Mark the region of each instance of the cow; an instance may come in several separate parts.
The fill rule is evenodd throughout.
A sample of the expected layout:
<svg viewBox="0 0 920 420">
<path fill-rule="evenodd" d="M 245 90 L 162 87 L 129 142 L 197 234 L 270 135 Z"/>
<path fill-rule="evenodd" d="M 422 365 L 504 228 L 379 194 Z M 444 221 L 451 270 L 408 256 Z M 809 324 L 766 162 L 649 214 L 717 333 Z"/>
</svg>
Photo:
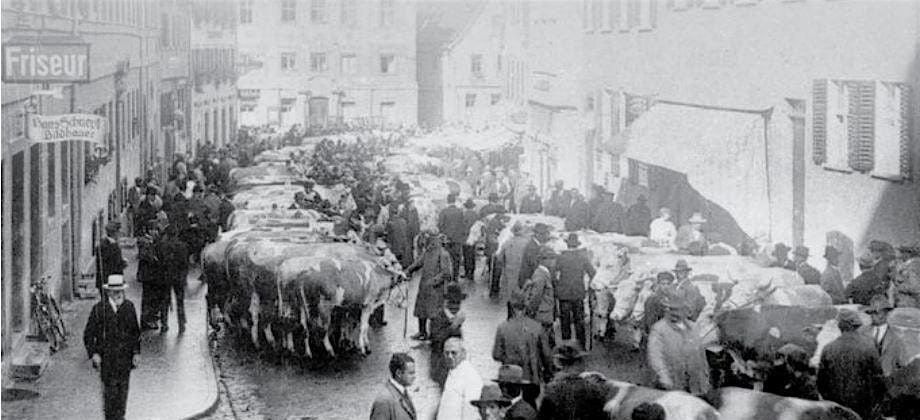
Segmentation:
<svg viewBox="0 0 920 420">
<path fill-rule="evenodd" d="M 714 390 L 706 395 L 705 399 L 718 410 L 722 418 L 736 420 L 860 420 L 860 416 L 850 409 L 834 402 L 828 401 L 816 401 L 775 395 L 744 388 L 728 387 Z"/>
<path fill-rule="evenodd" d="M 665 419 L 674 420 L 717 420 L 721 417 L 716 409 L 703 400 L 683 391 L 665 391 L 609 379 L 599 372 L 585 372 L 579 375 L 580 385 L 591 392 L 579 393 L 571 407 L 560 407 L 563 412 L 555 413 L 556 418 L 566 418 L 566 409 L 574 409 L 593 418 L 605 418 L 613 420 L 630 420 L 635 409 L 644 403 L 659 405 L 665 411 Z"/>
</svg>

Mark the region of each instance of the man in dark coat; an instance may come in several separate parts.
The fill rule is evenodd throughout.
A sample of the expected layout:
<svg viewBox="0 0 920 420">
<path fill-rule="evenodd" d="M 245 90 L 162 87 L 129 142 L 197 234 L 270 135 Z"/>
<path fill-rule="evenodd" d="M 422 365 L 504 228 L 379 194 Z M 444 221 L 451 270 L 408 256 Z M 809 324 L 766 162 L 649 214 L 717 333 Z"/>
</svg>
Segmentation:
<svg viewBox="0 0 920 420">
<path fill-rule="evenodd" d="M 573 198 L 571 205 L 568 208 L 565 214 L 565 229 L 568 231 L 575 231 L 590 228 L 590 210 L 588 205 L 585 201 L 583 195 L 580 194 L 577 189 L 573 189 L 571 193 Z"/>
<path fill-rule="evenodd" d="M 475 245 L 469 245 L 464 242 L 462 248 L 462 252 L 464 273 L 467 280 L 472 281 L 474 276 L 476 260 L 476 249 Z M 465 231 L 469 234 L 472 227 L 479 218 L 478 214 L 475 209 L 475 204 L 471 197 L 464 202 L 463 219 Z"/>
<path fill-rule="evenodd" d="M 651 221 L 651 213 L 647 203 L 647 198 L 643 195 L 639 195 L 636 202 L 631 206 L 629 208 L 626 213 L 626 234 L 632 236 L 649 236 L 649 228 Z"/>
<path fill-rule="evenodd" d="M 527 188 L 527 193 L 521 200 L 519 207 L 519 213 L 524 214 L 532 214 L 541 213 L 543 209 L 542 201 L 540 196 L 536 194 L 536 187 L 530 184 Z"/>
<path fill-rule="evenodd" d="M 824 348 L 819 367 L 817 381 L 818 391 L 824 399 L 836 402 L 852 409 L 864 419 L 871 420 L 880 418 L 879 407 L 885 395 L 885 385 L 879 355 L 870 338 L 857 331 L 862 323 L 857 312 L 843 308 L 836 318 L 842 335 Z"/>
<path fill-rule="evenodd" d="M 170 224 L 174 224 L 180 232 L 181 232 L 189 228 L 189 218 L 188 201 L 182 193 L 176 193 L 168 205 L 164 205 Z"/>
<path fill-rule="evenodd" d="M 411 338 L 422 341 L 428 339 L 428 320 L 435 317 L 438 311 L 442 310 L 445 285 L 451 280 L 451 257 L 443 248 L 441 235 L 435 230 L 430 230 L 422 233 L 425 244 L 425 250 L 417 261 L 406 269 L 406 274 L 411 275 L 416 271 L 421 270 L 418 290 L 414 310 L 414 316 L 418 318 L 419 331 Z"/>
<path fill-rule="evenodd" d="M 407 222 L 402 216 L 402 214 L 398 214 L 394 204 L 391 208 L 390 216 L 386 226 L 386 233 L 387 243 L 390 249 L 404 267 L 411 265 L 412 261 L 411 255 L 412 253 L 412 248 L 408 234 L 408 226 Z"/>
<path fill-rule="evenodd" d="M 407 238 L 409 245 L 409 254 L 407 257 L 407 261 L 410 265 L 414 260 L 414 243 L 421 230 L 419 213 L 411 197 L 408 196 L 399 215 L 406 221 L 407 229 Z"/>
<path fill-rule="evenodd" d="M 394 353 L 389 363 L 389 371 L 391 376 L 372 404 L 370 420 L 414 420 L 418 418 L 415 408 L 408 391 L 408 387 L 414 383 L 416 373 L 415 360 L 406 353 Z"/>
<path fill-rule="evenodd" d="M 820 282 L 821 286 L 832 298 L 834 304 L 843 304 L 847 303 L 847 299 L 845 295 L 845 290 L 842 279 L 842 275 L 839 267 L 840 251 L 829 245 L 825 249 L 824 257 L 827 262 L 824 273 L 822 273 Z"/>
<path fill-rule="evenodd" d="M 500 196 L 496 193 L 491 193 L 488 198 L 489 203 L 484 206 L 480 209 L 480 218 L 483 218 L 492 214 L 500 213 L 502 214 L 506 212 L 506 210 L 500 203 Z"/>
<path fill-rule="evenodd" d="M 136 235 L 141 236 L 144 229 L 143 228 L 150 220 L 156 220 L 157 212 L 162 208 L 162 201 L 158 196 L 158 190 L 154 187 L 147 187 L 145 197 L 141 199 L 136 211 L 134 214 L 135 222 Z"/>
<path fill-rule="evenodd" d="M 111 274 L 123 274 L 123 271 L 127 264 L 123 259 L 121 249 L 118 242 L 118 238 L 120 230 L 120 225 L 115 222 L 110 222 L 105 226 L 106 235 L 102 238 L 99 251 L 100 252 L 99 265 L 96 278 L 96 287 L 100 292 L 100 296 L 103 296 L 103 279 L 107 279 Z"/>
<path fill-rule="evenodd" d="M 550 226 L 543 223 L 537 223 L 533 229 L 533 236 L 530 242 L 525 247 L 518 279 L 518 288 L 522 288 L 526 281 L 530 279 L 539 264 L 539 257 L 540 251 L 545 243 L 549 241 L 550 237 Z"/>
<path fill-rule="evenodd" d="M 126 283 L 122 275 L 110 275 L 104 287 L 107 296 L 93 307 L 86 325 L 83 338 L 85 347 L 94 367 L 99 369 L 103 387 L 104 413 L 107 420 L 124 419 L 129 387 L 131 370 L 138 364 L 136 357 L 140 352 L 140 329 L 133 303 L 125 298 Z"/>
<path fill-rule="evenodd" d="M 808 285 L 821 285 L 821 273 L 814 267 L 807 263 L 810 251 L 808 247 L 802 246 L 796 246 L 793 252 L 793 262 L 797 273 L 802 277 L 805 284 Z"/>
<path fill-rule="evenodd" d="M 601 200 L 591 220 L 590 228 L 598 232 L 603 233 L 611 232 L 620 233 L 624 233 L 625 212 L 622 206 L 614 201 L 614 193 L 601 190 Z M 573 204 L 573 209 L 575 208 L 575 204 Z"/>
<path fill-rule="evenodd" d="M 812 370 L 808 365 L 809 354 L 801 347 L 795 344 L 787 343 L 778 349 L 774 364 L 768 371 L 764 383 L 763 391 L 781 396 L 814 400 L 820 399 Z"/>
<path fill-rule="evenodd" d="M 173 225 L 168 225 L 157 245 L 157 252 L 160 263 L 160 271 L 157 276 L 160 281 L 156 282 L 158 290 L 161 333 L 169 330 L 168 321 L 169 310 L 172 294 L 175 294 L 178 323 L 180 335 L 185 331 L 186 317 L 184 309 L 184 295 L 187 282 L 188 258 L 188 247 L 179 238 L 177 228 Z"/>
<path fill-rule="evenodd" d="M 504 420 L 535 420 L 537 416 L 536 410 L 529 402 L 524 400 L 522 387 L 530 385 L 529 381 L 523 379 L 523 369 L 517 365 L 503 365 L 499 368 L 498 377 L 494 380 L 499 386 L 504 397 L 510 400 L 511 404 L 505 413 Z"/>
<path fill-rule="evenodd" d="M 148 222 L 138 229 L 139 236 L 137 240 L 138 255 L 137 272 L 136 279 L 142 286 L 141 312 L 140 321 L 142 326 L 145 330 L 158 328 L 159 312 L 158 308 L 160 273 L 160 262 L 157 252 L 156 245 L 159 235 L 156 220 Z"/>
<path fill-rule="evenodd" d="M 526 316 L 526 305 L 525 298 L 521 292 L 515 291 L 511 299 L 512 317 L 498 326 L 492 352 L 492 358 L 503 364 L 520 366 L 523 370 L 523 378 L 531 384 L 525 387 L 525 400 L 535 406 L 535 399 L 539 392 L 539 386 L 551 376 L 552 362 L 552 355 L 548 340 L 547 333 L 539 323 Z"/>
<path fill-rule="evenodd" d="M 565 190 L 563 181 L 559 180 L 554 184 L 554 189 L 551 193 L 550 197 L 547 201 L 545 208 L 545 214 L 553 216 L 564 217 L 569 206 L 568 198 Z"/>
<path fill-rule="evenodd" d="M 444 308 L 430 320 L 430 347 L 431 351 L 430 362 L 430 376 L 440 387 L 444 385 L 449 369 L 443 357 L 444 344 L 450 337 L 462 337 L 462 325 L 465 320 L 465 314 L 462 310 L 461 305 L 466 296 L 459 284 L 453 283 L 448 285 L 443 299 L 444 303 Z"/>
<path fill-rule="evenodd" d="M 580 242 L 577 234 L 571 233 L 565 241 L 569 249 L 561 252 L 558 258 L 556 269 L 558 273 L 558 281 L 555 292 L 558 303 L 562 339 L 568 341 L 571 337 L 571 331 L 574 324 L 575 336 L 583 348 L 586 342 L 584 320 L 585 275 L 590 283 L 596 272 L 587 255 L 586 249 L 578 249 Z"/>
<path fill-rule="evenodd" d="M 447 196 L 447 207 L 440 212 L 437 224 L 439 231 L 445 235 L 446 239 L 445 247 L 451 258 L 452 264 L 452 272 L 454 276 L 453 280 L 459 279 L 459 269 L 462 257 L 462 246 L 466 241 L 469 231 L 465 228 L 465 224 L 462 211 L 457 207 L 456 202 L 457 197 L 454 193 Z"/>
<path fill-rule="evenodd" d="M 857 304 L 868 305 L 873 296 L 886 293 L 888 288 L 888 283 L 883 279 L 876 276 L 875 262 L 870 255 L 864 255 L 859 258 L 858 263 L 862 273 L 854 279 L 847 287 L 845 292 L 846 298 Z"/>
</svg>

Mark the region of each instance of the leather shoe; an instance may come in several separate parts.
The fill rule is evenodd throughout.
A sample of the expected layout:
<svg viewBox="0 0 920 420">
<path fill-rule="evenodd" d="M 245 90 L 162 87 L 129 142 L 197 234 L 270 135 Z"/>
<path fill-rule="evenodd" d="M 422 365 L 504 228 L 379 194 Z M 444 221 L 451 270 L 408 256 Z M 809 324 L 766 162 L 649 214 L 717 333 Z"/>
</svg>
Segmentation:
<svg viewBox="0 0 920 420">
<path fill-rule="evenodd" d="M 410 337 L 410 338 L 414 340 L 423 341 L 428 340 L 428 338 L 427 334 L 422 333 L 418 333 L 414 335 Z"/>
</svg>

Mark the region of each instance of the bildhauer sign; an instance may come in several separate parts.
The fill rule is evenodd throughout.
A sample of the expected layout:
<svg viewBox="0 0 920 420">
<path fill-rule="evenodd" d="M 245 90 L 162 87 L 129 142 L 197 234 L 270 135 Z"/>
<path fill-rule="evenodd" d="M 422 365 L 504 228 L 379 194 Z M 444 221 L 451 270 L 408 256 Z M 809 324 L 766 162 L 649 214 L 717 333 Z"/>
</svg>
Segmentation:
<svg viewBox="0 0 920 420">
<path fill-rule="evenodd" d="M 28 116 L 27 127 L 27 137 L 34 143 L 44 143 L 60 141 L 85 141 L 97 143 L 104 143 L 107 124 L 105 117 L 92 114 L 65 114 L 53 116 L 33 115 Z"/>
<path fill-rule="evenodd" d="M 53 40 L 31 39 L 15 39 L 3 44 L 2 49 L 3 62 L 2 77 L 3 82 L 10 83 L 61 83 L 88 82 L 90 78 L 90 49 L 89 44 L 80 42 L 64 40 L 57 42 Z"/>
</svg>

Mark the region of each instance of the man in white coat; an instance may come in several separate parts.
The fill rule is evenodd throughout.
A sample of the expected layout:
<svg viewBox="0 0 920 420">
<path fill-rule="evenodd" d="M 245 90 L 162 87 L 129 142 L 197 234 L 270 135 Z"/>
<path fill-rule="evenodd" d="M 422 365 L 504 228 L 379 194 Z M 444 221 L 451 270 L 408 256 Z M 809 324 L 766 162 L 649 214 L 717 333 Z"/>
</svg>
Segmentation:
<svg viewBox="0 0 920 420">
<path fill-rule="evenodd" d="M 466 352 L 461 337 L 452 337 L 445 341 L 443 350 L 445 358 L 450 368 L 440 400 L 436 420 L 478 420 L 480 416 L 477 408 L 470 403 L 479 398 L 483 385 L 483 381 L 470 362 L 466 358 Z"/>
<path fill-rule="evenodd" d="M 671 210 L 663 206 L 659 211 L 660 217 L 651 222 L 650 227 L 649 239 L 655 242 L 658 247 L 674 250 L 676 250 L 675 242 L 677 234 L 676 228 L 673 222 L 670 220 L 671 216 Z"/>
</svg>

